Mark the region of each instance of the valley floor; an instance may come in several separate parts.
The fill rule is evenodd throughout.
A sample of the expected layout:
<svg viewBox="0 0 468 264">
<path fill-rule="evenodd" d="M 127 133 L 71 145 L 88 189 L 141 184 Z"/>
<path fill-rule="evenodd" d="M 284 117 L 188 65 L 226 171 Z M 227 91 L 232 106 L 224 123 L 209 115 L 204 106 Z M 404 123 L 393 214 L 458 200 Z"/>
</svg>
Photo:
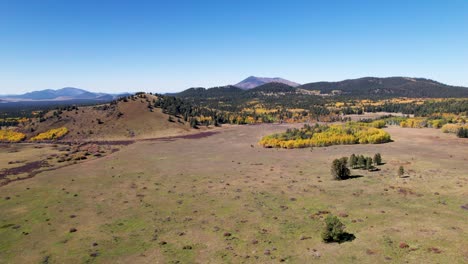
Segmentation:
<svg viewBox="0 0 468 264">
<path fill-rule="evenodd" d="M 199 137 L 138 141 L 102 157 L 40 173 L 29 179 L 13 182 L 0 188 L 0 263 L 278 263 L 466 263 L 468 258 L 468 140 L 433 129 L 386 128 L 395 142 L 377 145 L 352 145 L 288 150 L 262 148 L 256 144 L 262 136 L 285 130 L 289 125 L 232 126 L 205 137 Z M 330 166 L 333 159 L 352 154 L 374 155 L 381 152 L 384 163 L 377 172 L 353 170 L 353 174 L 364 176 L 342 181 L 331 181 Z M 341 244 L 324 244 L 320 237 L 325 211 L 338 215 L 355 239 Z M 397 178 L 397 169 L 401 164 L 406 168 L 408 178 Z M 8 167 L 4 148 L 0 148 L 1 166 Z"/>
</svg>

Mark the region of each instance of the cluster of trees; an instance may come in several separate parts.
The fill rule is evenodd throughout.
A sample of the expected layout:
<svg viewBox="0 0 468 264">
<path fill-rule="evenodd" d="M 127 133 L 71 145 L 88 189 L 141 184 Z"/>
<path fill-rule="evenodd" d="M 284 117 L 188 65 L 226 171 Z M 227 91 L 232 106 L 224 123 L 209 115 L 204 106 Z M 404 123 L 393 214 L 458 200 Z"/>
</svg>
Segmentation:
<svg viewBox="0 0 468 264">
<path fill-rule="evenodd" d="M 375 164 L 377 166 L 382 164 L 382 158 L 380 153 L 376 153 L 372 159 L 372 157 L 368 157 L 361 155 L 355 155 L 354 153 L 350 156 L 349 161 L 349 166 L 354 169 L 360 169 L 373 170 Z"/>
<path fill-rule="evenodd" d="M 307 120 L 315 120 L 320 117 L 326 116 L 332 114 L 326 105 L 326 100 L 322 97 L 298 92 L 297 90 L 287 85 L 275 83 L 270 83 L 249 90 L 245 90 L 232 86 L 216 87 L 208 89 L 202 88 L 192 88 L 174 95 L 193 104 L 198 106 L 221 111 L 231 115 L 242 114 L 237 117 L 247 118 L 253 118 L 256 123 L 263 122 L 279 122 L 289 120 L 300 122 Z M 268 113 L 256 113 L 244 110 L 251 107 L 253 103 L 260 105 L 264 108 L 273 111 Z M 291 111 L 288 109 L 303 109 L 302 113 L 297 116 L 295 111 Z"/>
<path fill-rule="evenodd" d="M 26 137 L 26 135 L 22 133 L 9 129 L 0 129 L 0 142 L 19 142 L 25 139 Z"/>
<path fill-rule="evenodd" d="M 61 128 L 51 129 L 45 132 L 39 134 L 34 137 L 31 138 L 32 142 L 33 141 L 54 140 L 59 139 L 66 135 L 69 132 L 67 128 L 65 127 L 59 127 Z"/>
<path fill-rule="evenodd" d="M 459 99 L 430 100 L 428 100 L 421 104 L 407 103 L 395 103 L 387 102 L 381 105 L 364 105 L 364 112 L 387 112 L 396 113 L 411 114 L 422 117 L 429 116 L 433 114 L 447 113 L 460 114 L 467 116 L 468 114 L 468 99 L 464 98 Z"/>
<path fill-rule="evenodd" d="M 320 125 L 316 124 L 315 126 L 306 125 L 300 129 L 289 129 L 282 133 L 278 133 L 266 136 L 261 139 L 259 144 L 265 147 L 288 148 L 300 148 L 318 146 L 316 147 L 345 144 L 376 144 L 389 142 L 391 139 L 388 133 L 381 129 L 370 126 L 369 123 L 349 122 L 345 124 L 327 125 Z"/>
<path fill-rule="evenodd" d="M 452 133 L 456 134 L 459 138 L 467 138 L 466 131 L 468 131 L 468 126 L 463 119 L 461 120 L 456 120 L 445 118 L 424 118 L 418 117 L 420 118 L 405 118 L 399 120 L 399 126 L 406 128 L 419 128 L 430 127 L 438 129 L 445 133 Z M 459 121 L 464 123 L 451 123 Z M 394 121 L 395 119 L 388 120 Z"/>
<path fill-rule="evenodd" d="M 19 119 L 17 118 L 6 118 L 8 119 L 4 119 L 0 120 L 0 128 L 2 127 L 6 127 L 17 126 L 19 123 Z"/>
<path fill-rule="evenodd" d="M 343 180 L 348 178 L 351 176 L 351 172 L 348 166 L 354 169 L 361 169 L 370 170 L 370 171 L 375 169 L 374 164 L 377 166 L 382 164 L 382 158 L 380 153 L 376 153 L 373 158 L 371 157 L 366 157 L 362 155 L 355 155 L 354 153 L 349 157 L 344 157 L 337 159 L 333 160 L 331 167 L 331 174 L 333 179 L 338 180 Z"/>
</svg>

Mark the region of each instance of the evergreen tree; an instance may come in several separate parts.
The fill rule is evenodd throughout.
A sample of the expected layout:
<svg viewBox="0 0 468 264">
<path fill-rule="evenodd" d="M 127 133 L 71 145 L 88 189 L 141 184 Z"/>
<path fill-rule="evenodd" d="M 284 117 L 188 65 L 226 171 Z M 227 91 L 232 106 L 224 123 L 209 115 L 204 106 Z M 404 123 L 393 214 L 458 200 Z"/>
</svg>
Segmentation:
<svg viewBox="0 0 468 264">
<path fill-rule="evenodd" d="M 350 171 L 348 167 L 347 166 L 347 159 L 348 158 L 344 157 L 340 159 L 335 159 L 332 164 L 331 168 L 331 172 L 333 179 L 338 180 L 342 180 L 348 178 L 350 175 Z"/>
<path fill-rule="evenodd" d="M 193 128 L 198 128 L 198 120 L 195 118 L 191 118 L 190 121 L 190 126 Z"/>
<path fill-rule="evenodd" d="M 367 171 L 368 170 L 372 169 L 373 165 L 372 167 L 372 158 L 370 157 L 366 157 L 366 161 L 365 165 L 366 163 L 365 167 Z"/>
<path fill-rule="evenodd" d="M 349 165 L 351 168 L 355 168 L 357 164 L 357 160 L 358 160 L 355 154 L 354 153 L 350 156 L 349 161 Z"/>
<path fill-rule="evenodd" d="M 357 162 L 357 167 L 362 169 L 363 168 L 365 167 L 365 163 L 366 161 L 363 155 L 359 155 Z"/>
<path fill-rule="evenodd" d="M 374 156 L 374 164 L 377 165 L 381 165 L 382 161 L 381 155 L 380 153 L 376 153 Z"/>
<path fill-rule="evenodd" d="M 466 128 L 460 127 L 457 131 L 457 137 L 462 138 L 468 138 L 468 128 Z"/>
<path fill-rule="evenodd" d="M 323 241 L 328 243 L 331 242 L 339 242 L 343 240 L 345 226 L 337 217 L 330 214 L 325 218 L 325 224 L 324 229 L 321 235 Z"/>
</svg>

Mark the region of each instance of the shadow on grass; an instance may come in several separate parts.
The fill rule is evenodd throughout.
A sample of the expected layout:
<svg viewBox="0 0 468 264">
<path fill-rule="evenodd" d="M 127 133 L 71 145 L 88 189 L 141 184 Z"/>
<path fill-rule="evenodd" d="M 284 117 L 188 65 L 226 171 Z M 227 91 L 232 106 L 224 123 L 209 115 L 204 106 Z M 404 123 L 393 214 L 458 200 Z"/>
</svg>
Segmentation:
<svg viewBox="0 0 468 264">
<path fill-rule="evenodd" d="M 363 177 L 363 175 L 350 175 L 350 176 L 340 179 L 343 180 L 347 180 L 359 178 Z"/>
<path fill-rule="evenodd" d="M 356 237 L 355 235 L 350 233 L 345 232 L 340 236 L 340 240 L 336 242 L 340 244 L 345 242 L 349 242 L 353 241 Z"/>
<path fill-rule="evenodd" d="M 345 242 L 349 242 L 353 241 L 356 237 L 355 235 L 347 232 L 341 233 L 338 240 L 329 239 L 331 240 L 326 240 L 325 243 L 338 243 L 340 244 Z"/>
</svg>

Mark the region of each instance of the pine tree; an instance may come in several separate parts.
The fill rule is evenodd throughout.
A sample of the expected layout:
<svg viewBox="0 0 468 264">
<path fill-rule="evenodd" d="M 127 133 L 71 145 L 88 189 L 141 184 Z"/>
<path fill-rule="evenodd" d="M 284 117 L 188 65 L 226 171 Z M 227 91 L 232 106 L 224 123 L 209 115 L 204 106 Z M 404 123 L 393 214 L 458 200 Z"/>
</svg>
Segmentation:
<svg viewBox="0 0 468 264">
<path fill-rule="evenodd" d="M 355 154 L 354 153 L 350 156 L 349 161 L 349 165 L 351 168 L 355 168 L 357 164 L 357 158 Z"/>
<path fill-rule="evenodd" d="M 368 170 L 372 169 L 373 165 L 372 167 L 372 158 L 370 157 L 366 157 L 366 163 L 365 168 Z"/>
<path fill-rule="evenodd" d="M 357 167 L 363 169 L 365 167 L 365 163 L 366 161 L 363 155 L 359 155 L 357 162 Z"/>
<path fill-rule="evenodd" d="M 345 226 L 337 217 L 330 214 L 325 218 L 325 225 L 322 233 L 321 236 L 324 242 L 339 242 L 343 240 Z"/>
<path fill-rule="evenodd" d="M 466 129 L 462 127 L 460 127 L 457 131 L 457 137 L 462 138 L 468 138 L 468 128 Z"/>
<path fill-rule="evenodd" d="M 347 166 L 347 159 L 348 158 L 344 157 L 340 159 L 335 159 L 332 164 L 331 168 L 331 172 L 332 176 L 335 180 L 342 180 L 348 178 L 350 175 L 350 171 L 348 167 Z"/>
<path fill-rule="evenodd" d="M 374 156 L 374 164 L 377 165 L 381 165 L 382 161 L 381 155 L 380 153 L 376 153 Z"/>
<path fill-rule="evenodd" d="M 193 128 L 198 128 L 198 122 L 196 118 L 191 118 L 190 121 L 190 126 Z"/>
</svg>

